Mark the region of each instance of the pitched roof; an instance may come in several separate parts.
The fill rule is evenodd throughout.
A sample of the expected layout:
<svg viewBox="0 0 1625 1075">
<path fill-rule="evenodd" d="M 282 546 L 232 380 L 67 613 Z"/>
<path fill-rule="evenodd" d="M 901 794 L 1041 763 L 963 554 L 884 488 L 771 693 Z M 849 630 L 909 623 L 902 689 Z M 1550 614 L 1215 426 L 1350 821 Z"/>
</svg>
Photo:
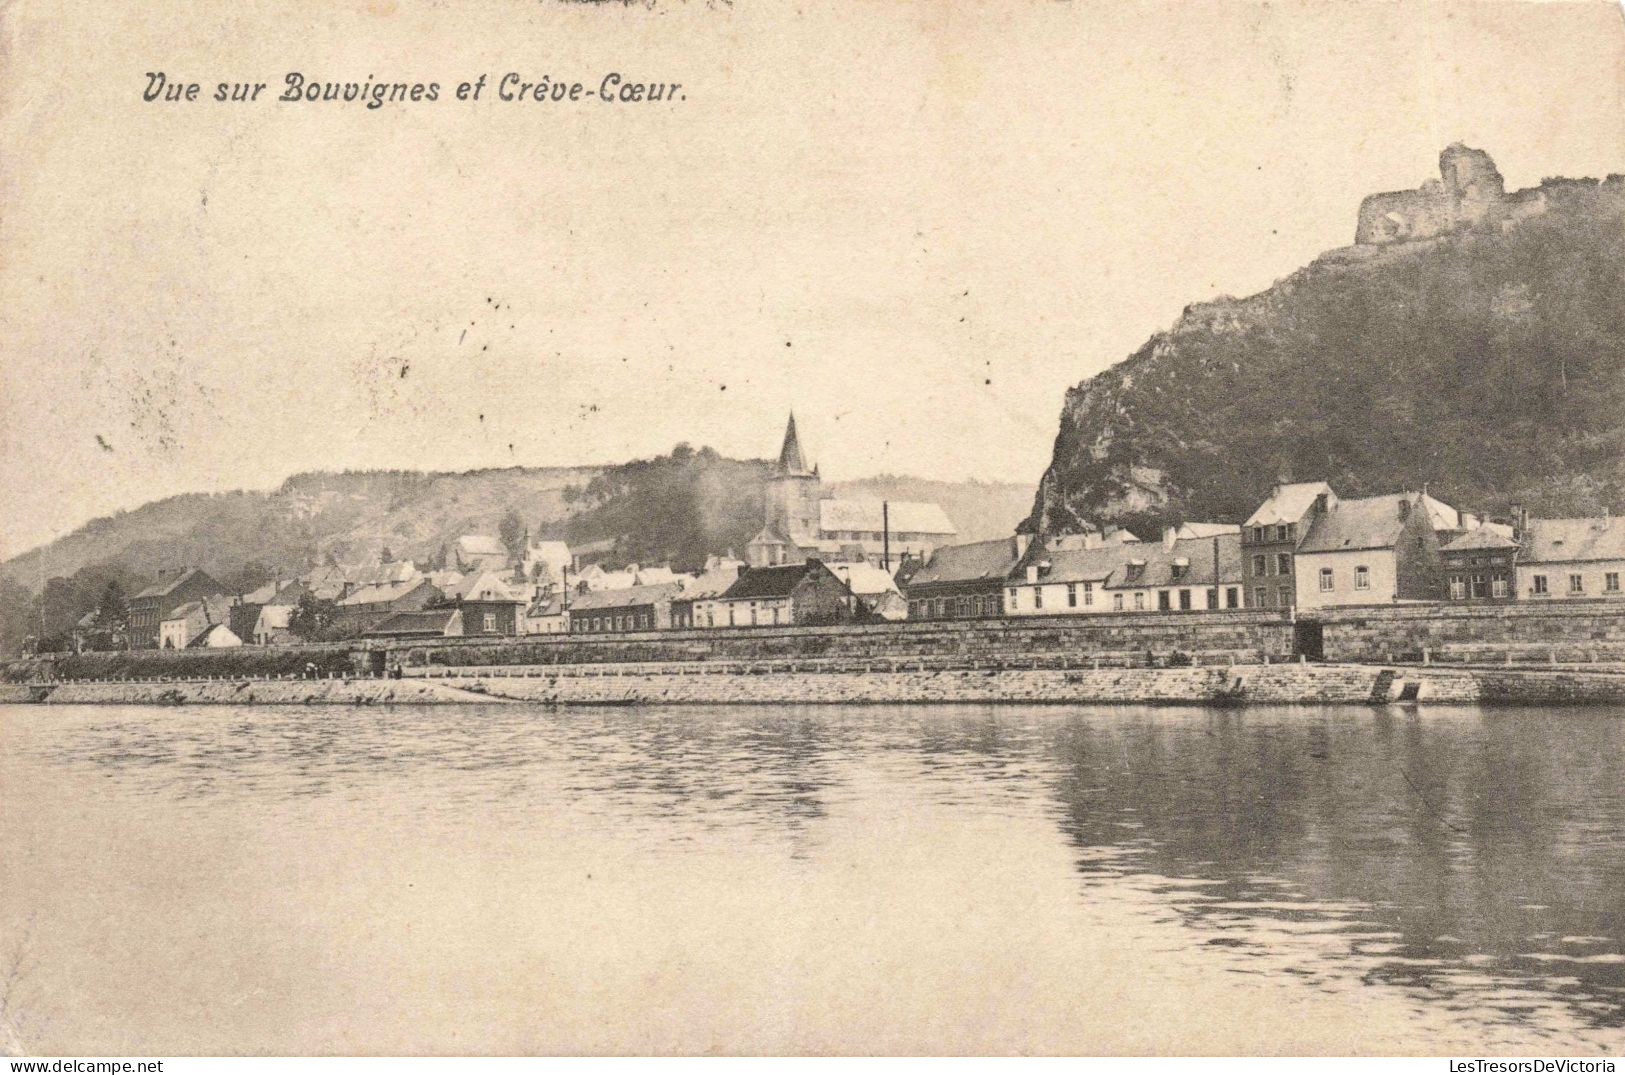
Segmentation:
<svg viewBox="0 0 1625 1075">
<path fill-rule="evenodd" d="M 533 601 L 526 611 L 526 616 L 532 618 L 561 615 L 565 614 L 569 610 L 564 607 L 562 595 L 554 595 Z"/>
<path fill-rule="evenodd" d="M 1560 519 L 1536 519 L 1530 521 L 1522 562 L 1569 562 L 1625 559 L 1625 517 L 1603 517 Z"/>
<path fill-rule="evenodd" d="M 437 608 L 423 610 L 396 612 L 363 633 L 367 635 L 444 635 L 453 618 L 459 614 L 456 608 Z"/>
<path fill-rule="evenodd" d="M 1229 524 L 1209 522 L 1187 522 L 1178 527 L 1178 535 L 1181 539 L 1192 538 L 1199 539 L 1231 534 L 1239 534 L 1241 528 L 1235 524 Z"/>
<path fill-rule="evenodd" d="M 460 553 L 472 556 L 508 556 L 507 550 L 498 538 L 486 535 L 464 535 L 457 538 L 456 545 Z"/>
<path fill-rule="evenodd" d="M 1512 539 L 1510 528 L 1497 524 L 1490 523 L 1481 525 L 1469 530 L 1443 546 L 1441 551 L 1446 552 L 1477 550 L 1492 550 L 1518 548 L 1518 543 Z"/>
<path fill-rule="evenodd" d="M 913 586 L 1003 578 L 1015 567 L 1018 559 L 1013 539 L 1005 538 L 966 544 L 941 546 L 934 550 L 929 560 L 908 579 L 908 585 Z"/>
<path fill-rule="evenodd" d="M 724 600 L 759 599 L 787 598 L 799 582 L 810 573 L 830 571 L 822 563 L 809 562 L 800 564 L 753 568 L 746 570 L 720 597 Z"/>
<path fill-rule="evenodd" d="M 269 603 L 276 595 L 280 588 L 279 582 L 271 581 L 241 596 L 241 604 L 254 604 L 263 605 Z"/>
<path fill-rule="evenodd" d="M 881 531 L 888 515 L 890 531 L 895 534 L 904 532 L 949 535 L 956 534 L 957 530 L 939 505 L 933 503 L 898 501 L 884 502 L 878 499 L 826 499 L 819 502 L 821 531 Z"/>
<path fill-rule="evenodd" d="M 778 473 L 788 475 L 805 475 L 809 473 L 800 444 L 793 412 L 789 417 L 777 465 Z"/>
<path fill-rule="evenodd" d="M 302 582 L 296 580 L 286 582 L 272 581 L 242 596 L 241 603 L 245 605 L 290 604 L 296 602 L 299 596 L 307 590 Z"/>
<path fill-rule="evenodd" d="M 846 584 L 854 594 L 870 597 L 890 592 L 900 592 L 891 574 L 883 569 L 865 562 L 828 564 L 831 571 Z"/>
<path fill-rule="evenodd" d="M 679 595 L 680 585 L 676 583 L 665 583 L 611 590 L 596 590 L 576 595 L 571 601 L 570 612 L 653 605 Z"/>
<path fill-rule="evenodd" d="M 1416 504 L 1415 494 L 1403 493 L 1355 499 L 1343 499 L 1316 518 L 1299 549 L 1302 553 L 1391 548 L 1396 544 L 1405 527 L 1407 519 L 1401 515 L 1401 504 Z"/>
<path fill-rule="evenodd" d="M 393 602 L 424 586 L 433 587 L 426 579 L 414 579 L 401 582 L 379 583 L 361 586 L 337 602 L 338 606 L 342 607 Z"/>
<path fill-rule="evenodd" d="M 1297 523 L 1314 503 L 1316 497 L 1322 494 L 1335 495 L 1326 482 L 1303 482 L 1276 485 L 1270 495 L 1244 523 L 1247 527 Z"/>
<path fill-rule="evenodd" d="M 217 590 L 223 591 L 214 579 L 198 568 L 191 568 L 177 574 L 166 581 L 160 581 L 135 594 L 133 599 L 167 596 L 183 584 L 198 577 L 215 586 Z"/>
<path fill-rule="evenodd" d="M 1480 520 L 1474 515 L 1460 512 L 1455 508 L 1423 492 L 1421 499 L 1426 509 L 1429 513 L 1431 525 L 1435 531 L 1444 530 L 1451 531 L 1474 528 L 1480 524 Z"/>
<path fill-rule="evenodd" d="M 708 571 L 686 582 L 677 597 L 682 600 L 696 600 L 715 597 L 725 592 L 740 577 L 739 565 L 734 565 Z"/>
<path fill-rule="evenodd" d="M 1070 548 L 1047 551 L 1037 557 L 1040 564 L 1049 563 L 1039 576 L 1040 583 L 1098 582 L 1108 589 L 1140 589 L 1167 586 L 1210 586 L 1241 582 L 1242 560 L 1239 533 L 1227 533 L 1208 537 L 1178 539 L 1171 547 L 1163 542 L 1110 544 L 1087 548 Z M 1215 545 L 1217 549 L 1218 570 L 1215 576 Z M 1011 581 L 1020 585 L 1020 578 Z"/>
<path fill-rule="evenodd" d="M 477 574 L 472 573 L 463 579 L 455 595 L 462 601 L 521 601 L 522 599 L 513 589 L 501 574 L 491 571 L 485 571 Z"/>
<path fill-rule="evenodd" d="M 186 602 L 178 606 L 162 619 L 166 622 L 190 618 L 201 613 L 209 624 L 220 623 L 229 621 L 229 608 L 223 596 L 215 596 Z"/>
<path fill-rule="evenodd" d="M 209 648 L 211 636 L 219 634 L 224 645 L 242 645 L 242 640 L 224 623 L 215 622 L 208 625 L 187 643 L 187 648 Z"/>
</svg>

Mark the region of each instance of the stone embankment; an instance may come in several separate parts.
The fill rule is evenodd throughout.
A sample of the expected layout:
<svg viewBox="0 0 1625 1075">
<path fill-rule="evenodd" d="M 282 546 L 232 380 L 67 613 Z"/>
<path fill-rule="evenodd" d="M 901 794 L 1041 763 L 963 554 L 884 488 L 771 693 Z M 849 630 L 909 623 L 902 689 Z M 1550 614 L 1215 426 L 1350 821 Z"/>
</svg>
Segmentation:
<svg viewBox="0 0 1625 1075">
<path fill-rule="evenodd" d="M 4 701 L 38 701 L 54 704 L 178 705 L 183 704 L 269 705 L 273 704 L 348 705 L 480 703 L 492 700 L 450 683 L 417 679 L 325 679 L 305 680 L 247 679 L 243 680 L 69 682 L 33 688 L 40 698 L 0 698 Z"/>
<path fill-rule="evenodd" d="M 65 704 L 254 704 L 357 705 L 482 703 L 565 705 L 1014 703 L 1037 704 L 1189 704 L 1193 705 L 1438 703 L 1625 705 L 1625 674 L 1575 671 L 1484 670 L 1368 665 L 1284 664 L 1162 668 L 909 669 L 894 671 L 772 669 L 722 673 L 709 666 L 674 664 L 561 672 L 552 669 L 502 670 L 500 674 L 474 674 L 467 670 L 438 670 L 401 679 L 248 680 L 71 682 L 30 686 L 9 692 L 1 701 Z"/>
</svg>

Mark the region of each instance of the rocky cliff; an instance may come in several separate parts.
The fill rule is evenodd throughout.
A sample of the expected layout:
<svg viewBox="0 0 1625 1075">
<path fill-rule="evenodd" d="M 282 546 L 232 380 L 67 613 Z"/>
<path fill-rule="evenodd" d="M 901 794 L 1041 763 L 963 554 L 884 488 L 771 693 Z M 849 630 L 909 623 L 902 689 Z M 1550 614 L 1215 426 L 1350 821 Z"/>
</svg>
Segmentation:
<svg viewBox="0 0 1625 1075">
<path fill-rule="evenodd" d="M 1024 530 L 1065 534 L 1112 522 L 1145 525 L 1193 519 L 1242 520 L 1278 480 L 1326 479 L 1345 497 L 1423 486 L 1460 507 L 1497 512 L 1516 502 L 1545 513 L 1585 513 L 1625 507 L 1625 175 L 1598 180 L 1548 179 L 1536 188 L 1507 195 L 1461 165 L 1464 158 L 1493 173 L 1487 155 L 1453 146 L 1441 160 L 1442 180 L 1425 183 L 1414 199 L 1385 194 L 1361 209 L 1360 243 L 1326 254 L 1257 295 L 1196 305 L 1122 362 L 1068 391 L 1052 456 Z"/>
</svg>

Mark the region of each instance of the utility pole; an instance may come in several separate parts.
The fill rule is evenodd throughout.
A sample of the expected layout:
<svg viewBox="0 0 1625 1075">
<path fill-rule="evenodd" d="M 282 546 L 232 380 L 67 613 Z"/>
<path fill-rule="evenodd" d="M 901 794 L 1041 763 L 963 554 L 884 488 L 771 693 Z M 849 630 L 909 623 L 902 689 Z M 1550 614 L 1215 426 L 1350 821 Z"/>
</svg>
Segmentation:
<svg viewBox="0 0 1625 1075">
<path fill-rule="evenodd" d="M 883 501 L 883 569 L 889 572 L 889 501 Z"/>
</svg>

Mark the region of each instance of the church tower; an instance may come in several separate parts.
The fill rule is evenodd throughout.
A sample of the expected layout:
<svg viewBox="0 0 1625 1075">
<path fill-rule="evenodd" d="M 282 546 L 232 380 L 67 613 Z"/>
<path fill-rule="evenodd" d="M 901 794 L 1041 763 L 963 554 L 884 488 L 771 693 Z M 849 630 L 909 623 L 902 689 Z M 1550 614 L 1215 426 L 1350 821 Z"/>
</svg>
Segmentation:
<svg viewBox="0 0 1625 1075">
<path fill-rule="evenodd" d="M 819 535 L 819 502 L 821 498 L 821 480 L 816 467 L 808 468 L 798 435 L 794 416 L 791 412 L 777 463 L 765 486 L 765 529 L 796 543 L 815 541 Z"/>
</svg>

